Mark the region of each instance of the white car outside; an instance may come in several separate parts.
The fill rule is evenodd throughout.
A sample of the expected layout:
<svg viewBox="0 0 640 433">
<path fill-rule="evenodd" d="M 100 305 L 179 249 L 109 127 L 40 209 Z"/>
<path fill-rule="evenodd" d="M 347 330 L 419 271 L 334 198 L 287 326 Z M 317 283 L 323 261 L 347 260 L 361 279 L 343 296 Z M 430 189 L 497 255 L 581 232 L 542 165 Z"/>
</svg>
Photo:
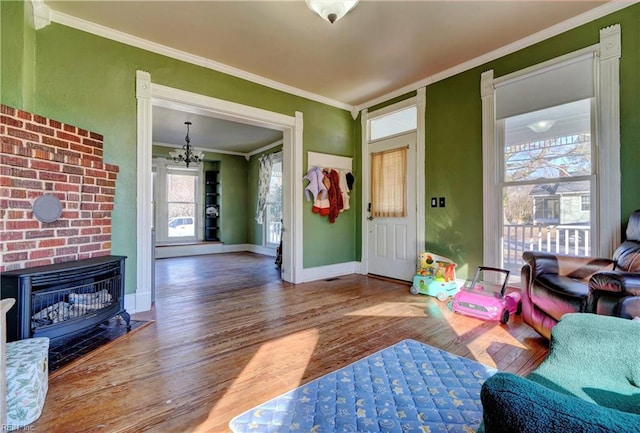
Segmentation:
<svg viewBox="0 0 640 433">
<path fill-rule="evenodd" d="M 168 226 L 168 237 L 192 237 L 195 235 L 195 231 L 194 218 L 187 216 L 181 216 L 179 217 L 174 217 L 169 219 Z"/>
</svg>

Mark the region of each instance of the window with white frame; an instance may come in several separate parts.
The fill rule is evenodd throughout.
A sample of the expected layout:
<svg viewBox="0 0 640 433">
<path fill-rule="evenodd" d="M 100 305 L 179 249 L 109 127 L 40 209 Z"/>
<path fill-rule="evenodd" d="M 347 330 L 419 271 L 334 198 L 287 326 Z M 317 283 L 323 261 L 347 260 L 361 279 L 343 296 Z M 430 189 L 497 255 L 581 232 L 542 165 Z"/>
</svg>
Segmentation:
<svg viewBox="0 0 640 433">
<path fill-rule="evenodd" d="M 383 139 L 411 131 L 416 130 L 417 126 L 417 107 L 414 105 L 371 119 L 369 123 L 370 131 L 370 140 L 373 141 Z"/>
<path fill-rule="evenodd" d="M 154 200 L 156 239 L 158 244 L 194 241 L 202 240 L 201 219 L 202 200 L 200 199 L 202 179 L 202 170 L 200 166 L 188 168 L 174 164 L 168 160 L 160 158 L 154 160 L 153 168 L 154 172 Z"/>
<path fill-rule="evenodd" d="M 611 46 L 619 46 L 619 26 L 602 30 L 600 44 L 497 79 L 493 79 L 493 71 L 483 72 L 481 84 L 483 106 L 484 234 L 484 264 L 508 268 L 517 276 L 522 265 L 522 251 L 533 250 L 575 255 L 610 255 L 619 239 L 619 111 L 610 107 L 618 107 L 619 95 L 618 63 L 619 51 L 610 51 Z M 612 40 L 615 44 L 602 44 L 603 39 Z"/>
<path fill-rule="evenodd" d="M 274 159 L 270 171 L 269 187 L 266 201 L 266 205 L 264 213 L 263 236 L 263 246 L 270 248 L 276 248 L 280 242 L 282 230 L 282 173 L 283 164 L 282 157 L 282 152 L 279 152 L 274 155 Z"/>
</svg>

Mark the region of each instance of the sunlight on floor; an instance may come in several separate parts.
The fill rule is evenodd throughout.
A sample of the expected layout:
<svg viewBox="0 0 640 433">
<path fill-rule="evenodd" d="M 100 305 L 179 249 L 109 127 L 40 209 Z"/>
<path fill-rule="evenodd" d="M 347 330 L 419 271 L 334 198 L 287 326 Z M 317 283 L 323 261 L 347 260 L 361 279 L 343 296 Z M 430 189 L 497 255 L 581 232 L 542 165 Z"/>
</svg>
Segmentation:
<svg viewBox="0 0 640 433">
<path fill-rule="evenodd" d="M 497 347 L 507 345 L 525 350 L 528 349 L 517 338 L 509 333 L 509 326 L 500 324 L 499 322 L 486 322 L 479 319 L 471 318 L 455 313 L 447 308 L 443 315 L 443 317 L 459 337 L 476 334 L 479 334 L 466 345 L 470 352 L 474 360 L 491 367 L 497 367 L 496 363 L 492 354 L 488 352 L 488 348 L 493 350 Z M 487 323 L 493 328 L 490 342 L 487 338 L 488 333 L 477 328 L 482 327 L 486 329 Z"/>
<path fill-rule="evenodd" d="M 310 359 L 313 354 L 319 338 L 319 332 L 315 328 L 299 332 L 262 344 L 229 388 L 223 398 L 219 400 L 209 413 L 208 419 L 191 432 L 196 433 L 202 433 L 211 431 L 209 426 L 213 424 L 213 419 L 223 417 L 232 418 L 250 407 L 243 408 L 245 401 L 267 400 L 300 385 Z M 256 399 L 252 394 L 260 393 L 264 396 Z"/>
<path fill-rule="evenodd" d="M 363 308 L 344 315 L 349 316 L 385 317 L 424 317 L 424 305 L 420 303 L 416 302 L 409 303 L 405 302 L 385 302 Z M 416 308 L 407 309 L 407 306 Z"/>
<path fill-rule="evenodd" d="M 467 345 L 468 348 L 475 359 L 477 361 L 483 364 L 493 367 L 498 367 L 492 355 L 486 350 L 495 348 L 492 346 L 501 346 L 508 345 L 513 347 L 517 347 L 523 350 L 528 348 L 510 334 L 507 330 L 496 323 L 496 331 L 500 332 L 499 338 L 489 342 L 482 336 L 480 336 Z"/>
</svg>

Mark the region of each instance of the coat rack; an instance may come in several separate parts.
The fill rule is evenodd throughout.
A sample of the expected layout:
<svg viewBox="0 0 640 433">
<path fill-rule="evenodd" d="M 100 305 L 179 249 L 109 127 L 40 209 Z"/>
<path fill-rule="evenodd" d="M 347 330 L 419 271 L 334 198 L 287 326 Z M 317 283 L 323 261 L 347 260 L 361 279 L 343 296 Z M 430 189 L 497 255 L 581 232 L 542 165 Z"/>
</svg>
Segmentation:
<svg viewBox="0 0 640 433">
<path fill-rule="evenodd" d="M 337 169 L 341 169 L 352 170 L 352 162 L 353 158 L 329 154 L 308 151 L 308 170 L 312 167 L 323 167 Z"/>
</svg>

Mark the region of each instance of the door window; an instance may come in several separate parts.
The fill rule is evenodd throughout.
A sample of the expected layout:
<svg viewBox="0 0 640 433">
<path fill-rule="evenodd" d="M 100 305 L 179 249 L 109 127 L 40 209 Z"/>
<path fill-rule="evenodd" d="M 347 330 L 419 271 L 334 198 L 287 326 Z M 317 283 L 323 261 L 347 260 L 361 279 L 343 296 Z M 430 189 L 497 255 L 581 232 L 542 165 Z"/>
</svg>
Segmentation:
<svg viewBox="0 0 640 433">
<path fill-rule="evenodd" d="M 407 147 L 403 147 L 370 154 L 371 156 L 371 216 L 375 218 L 378 217 L 406 217 L 407 208 Z"/>
</svg>

